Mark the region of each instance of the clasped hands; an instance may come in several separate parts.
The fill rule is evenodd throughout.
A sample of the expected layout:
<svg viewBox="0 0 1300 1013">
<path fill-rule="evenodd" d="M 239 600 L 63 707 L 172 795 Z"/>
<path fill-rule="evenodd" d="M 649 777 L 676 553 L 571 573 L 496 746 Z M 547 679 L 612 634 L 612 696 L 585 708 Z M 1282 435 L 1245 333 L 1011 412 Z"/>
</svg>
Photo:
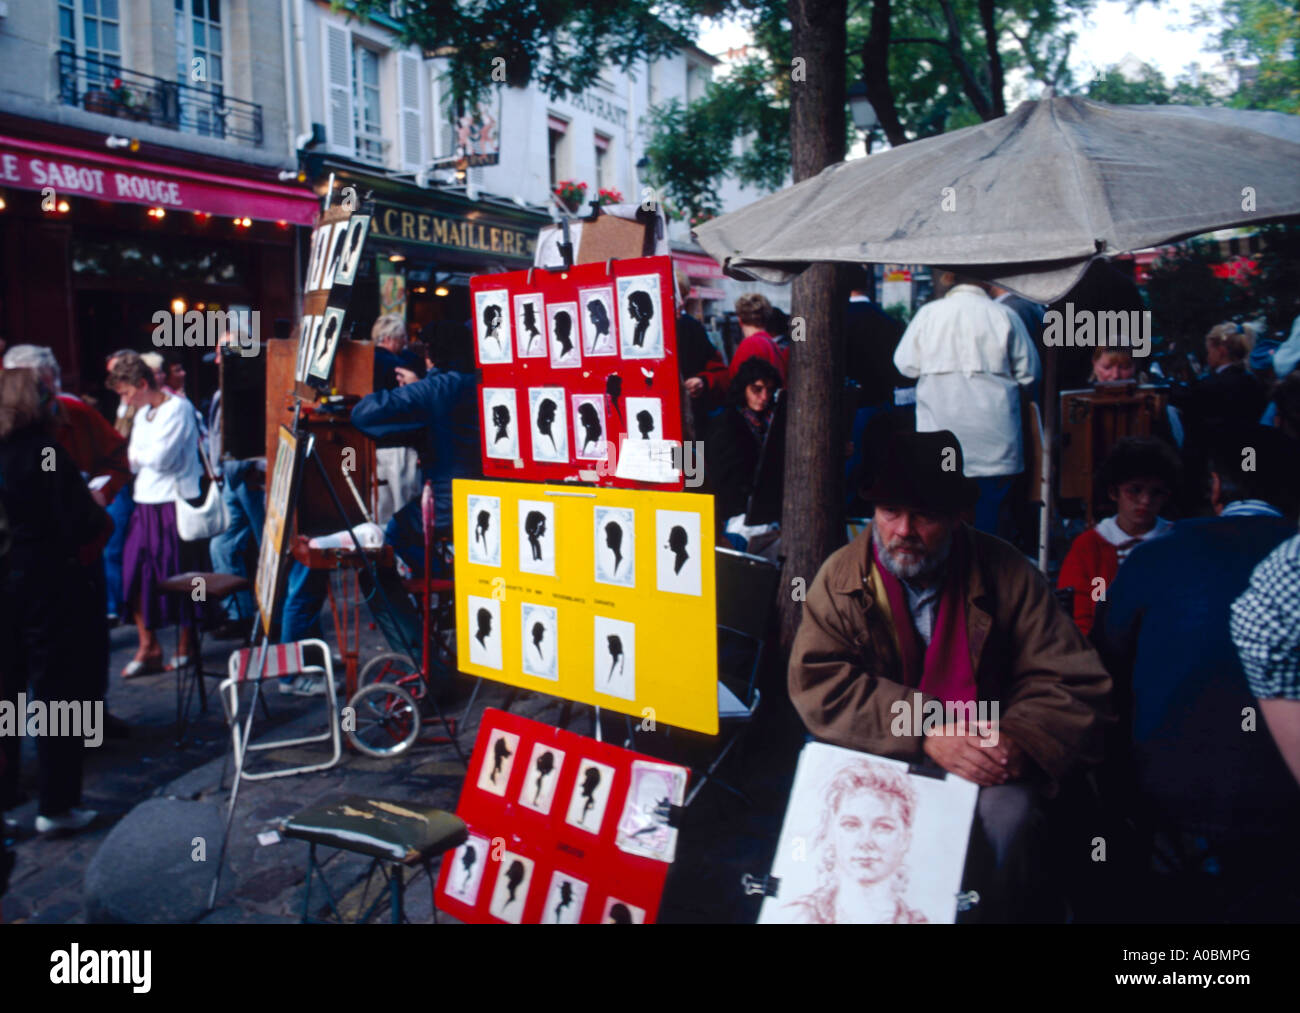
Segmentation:
<svg viewBox="0 0 1300 1013">
<path fill-rule="evenodd" d="M 923 749 L 926 755 L 946 771 L 963 777 L 981 786 L 1000 785 L 1024 776 L 1027 759 L 1025 752 L 1006 732 L 989 723 L 976 724 L 974 733 L 966 733 L 953 723 L 923 738 Z"/>
</svg>

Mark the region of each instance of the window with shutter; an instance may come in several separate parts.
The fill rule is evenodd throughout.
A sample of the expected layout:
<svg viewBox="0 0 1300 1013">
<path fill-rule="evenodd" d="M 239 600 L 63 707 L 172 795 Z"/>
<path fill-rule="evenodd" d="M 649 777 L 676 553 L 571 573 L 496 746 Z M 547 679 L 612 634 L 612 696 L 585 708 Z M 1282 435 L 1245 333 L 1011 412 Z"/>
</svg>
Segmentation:
<svg viewBox="0 0 1300 1013">
<path fill-rule="evenodd" d="M 424 76 L 421 58 L 408 53 L 399 53 L 398 57 L 400 112 L 400 135 L 402 168 L 407 171 L 417 172 L 423 168 L 425 160 L 423 151 L 424 125 L 423 80 Z"/>
<path fill-rule="evenodd" d="M 326 126 L 328 145 L 333 152 L 348 155 L 353 155 L 353 126 L 351 64 L 351 33 L 346 27 L 326 23 L 324 27 L 324 52 L 326 87 Z"/>
</svg>

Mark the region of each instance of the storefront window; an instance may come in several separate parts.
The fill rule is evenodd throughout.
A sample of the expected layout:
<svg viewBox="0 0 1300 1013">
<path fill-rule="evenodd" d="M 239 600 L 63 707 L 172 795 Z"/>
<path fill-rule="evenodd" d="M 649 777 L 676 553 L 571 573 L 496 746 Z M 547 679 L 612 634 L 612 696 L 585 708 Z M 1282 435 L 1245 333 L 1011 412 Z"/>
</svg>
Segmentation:
<svg viewBox="0 0 1300 1013">
<path fill-rule="evenodd" d="M 72 242 L 72 273 L 77 280 L 112 279 L 130 283 L 156 283 L 170 285 L 177 283 L 231 286 L 244 286 L 249 276 L 243 251 L 223 247 L 198 249 L 189 240 L 175 243 L 142 237 L 74 236 Z"/>
</svg>

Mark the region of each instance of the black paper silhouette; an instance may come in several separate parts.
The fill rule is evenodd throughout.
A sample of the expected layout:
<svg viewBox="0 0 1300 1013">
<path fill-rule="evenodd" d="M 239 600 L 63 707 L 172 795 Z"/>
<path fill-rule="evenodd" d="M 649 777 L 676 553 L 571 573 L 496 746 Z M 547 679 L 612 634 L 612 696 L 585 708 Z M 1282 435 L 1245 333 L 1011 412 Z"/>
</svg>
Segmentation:
<svg viewBox="0 0 1300 1013">
<path fill-rule="evenodd" d="M 627 906 L 621 903 L 615 903 L 610 909 L 609 914 L 610 922 L 620 924 L 632 924 L 632 918 L 631 913 Z"/>
<path fill-rule="evenodd" d="M 538 431 L 547 436 L 550 440 L 554 449 L 558 454 L 558 449 L 552 431 L 553 424 L 556 418 L 557 408 L 555 401 L 550 398 L 543 398 L 538 404 L 537 425 Z"/>
<path fill-rule="evenodd" d="M 599 413 L 592 402 L 585 402 L 579 405 L 578 413 L 580 422 L 584 430 L 584 441 L 582 447 L 582 453 L 586 452 L 589 445 L 593 443 L 599 443 L 603 435 L 603 428 Z"/>
<path fill-rule="evenodd" d="M 540 540 L 546 531 L 546 516 L 541 511 L 531 510 L 525 517 L 525 532 L 532 550 L 534 561 L 541 561 L 543 558 Z"/>
<path fill-rule="evenodd" d="M 617 521 L 609 521 L 605 527 L 606 544 L 613 554 L 615 563 L 613 572 L 617 574 L 622 558 L 621 548 L 623 540 L 623 529 Z"/>
<path fill-rule="evenodd" d="M 653 414 L 648 410 L 644 409 L 639 411 L 636 416 L 637 425 L 643 439 L 649 439 L 650 435 L 654 430 L 654 419 Z"/>
<path fill-rule="evenodd" d="M 498 350 L 501 350 L 501 340 L 499 330 L 502 318 L 502 311 L 499 305 L 489 304 L 483 310 L 483 322 L 486 329 L 485 337 L 493 339 L 497 344 Z"/>
<path fill-rule="evenodd" d="M 472 844 L 466 844 L 462 855 L 461 864 L 465 871 L 465 877 L 462 883 L 461 889 L 462 893 L 467 887 L 472 873 L 472 869 L 477 860 L 477 853 Z"/>
<path fill-rule="evenodd" d="M 587 768 L 584 773 L 581 794 L 586 799 L 580 818 L 580 823 L 584 822 L 586 814 L 595 804 L 595 792 L 601 781 L 601 774 L 599 769 L 593 766 Z"/>
<path fill-rule="evenodd" d="M 501 772 L 503 761 L 513 755 L 504 737 L 498 737 L 494 744 L 493 749 L 494 764 L 489 779 L 491 783 L 495 784 L 497 774 Z"/>
<path fill-rule="evenodd" d="M 587 307 L 589 318 L 596 329 L 596 340 L 591 341 L 594 348 L 599 346 L 599 339 L 609 334 L 610 330 L 610 321 L 606 307 L 602 299 L 594 299 L 588 302 Z"/>
<path fill-rule="evenodd" d="M 573 349 L 573 343 L 571 337 L 573 323 L 569 313 L 565 311 L 560 311 L 555 314 L 553 326 L 555 338 L 560 347 L 560 354 L 561 358 L 567 358 Z"/>
<path fill-rule="evenodd" d="M 312 368 L 319 367 L 320 371 L 328 371 L 330 364 L 330 352 L 336 339 L 340 316 L 331 316 L 316 343 L 316 349 Z"/>
<path fill-rule="evenodd" d="M 490 610 L 486 608 L 479 608 L 476 615 L 477 621 L 477 630 L 475 637 L 485 649 L 486 646 L 486 638 L 491 635 L 492 619 L 492 614 Z"/>
<path fill-rule="evenodd" d="M 496 430 L 493 442 L 497 442 L 503 439 L 510 439 L 508 429 L 511 419 L 511 414 L 507 405 L 497 404 L 492 407 L 492 420 Z"/>
<path fill-rule="evenodd" d="M 671 528 L 667 546 L 675 555 L 674 573 L 678 574 L 688 557 L 687 547 L 689 542 L 688 533 L 682 525 L 675 525 Z"/>
<path fill-rule="evenodd" d="M 487 553 L 486 538 L 486 534 L 490 526 L 490 511 L 486 510 L 480 510 L 477 515 L 475 531 L 475 540 L 482 544 L 484 553 Z"/>
<path fill-rule="evenodd" d="M 517 859 L 512 862 L 506 872 L 506 879 L 508 886 L 508 899 L 501 909 L 503 910 L 515 901 L 517 890 L 525 876 L 525 868 L 522 862 Z"/>
<path fill-rule="evenodd" d="M 359 225 L 350 225 L 350 242 L 343 261 L 339 266 L 343 273 L 352 274 L 351 268 L 358 254 L 359 248 L 366 230 Z"/>
<path fill-rule="evenodd" d="M 541 648 L 541 644 L 545 634 L 545 623 L 538 621 L 533 624 L 532 631 L 532 639 L 537 655 L 544 660 L 544 656 Z"/>
<path fill-rule="evenodd" d="M 537 322 L 536 315 L 536 309 L 534 303 L 530 302 L 524 304 L 523 311 L 523 322 L 525 330 L 529 333 L 529 338 L 526 350 L 531 352 L 534 342 L 540 333 Z"/>
<path fill-rule="evenodd" d="M 607 635 L 608 650 L 611 656 L 611 663 L 609 675 L 606 680 L 611 682 L 615 668 L 618 667 L 621 675 L 622 674 L 624 658 L 624 650 L 620 635 Z"/>
<path fill-rule="evenodd" d="M 573 889 L 572 882 L 567 880 L 562 882 L 560 890 L 560 902 L 555 909 L 556 918 L 556 922 L 560 923 L 560 916 L 562 911 L 565 907 L 570 906 L 573 900 Z"/>
<path fill-rule="evenodd" d="M 538 771 L 534 801 L 534 806 L 538 803 L 544 780 L 554 770 L 554 755 L 552 751 L 548 750 L 539 755 L 534 768 Z"/>
<path fill-rule="evenodd" d="M 622 378 L 617 374 L 611 374 L 607 377 L 606 386 L 606 394 L 613 402 L 615 409 L 619 416 L 620 422 L 625 421 L 623 415 L 620 403 L 622 391 Z"/>
<path fill-rule="evenodd" d="M 649 293 L 641 290 L 637 290 L 630 293 L 628 297 L 628 309 L 630 314 L 637 322 L 633 336 L 633 345 L 638 348 L 643 347 L 645 335 L 654 315 L 653 301 Z"/>
</svg>

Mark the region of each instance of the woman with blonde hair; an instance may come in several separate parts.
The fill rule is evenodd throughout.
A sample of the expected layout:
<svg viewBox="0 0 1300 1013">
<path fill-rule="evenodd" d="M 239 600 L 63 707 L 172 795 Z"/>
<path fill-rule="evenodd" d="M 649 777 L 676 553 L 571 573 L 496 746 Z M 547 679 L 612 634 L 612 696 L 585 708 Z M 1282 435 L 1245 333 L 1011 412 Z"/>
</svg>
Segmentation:
<svg viewBox="0 0 1300 1013">
<path fill-rule="evenodd" d="M 69 628 L 68 602 L 82 600 L 93 591 L 88 569 L 113 528 L 107 514 L 95 503 L 75 463 L 53 437 L 55 397 L 31 369 L 17 368 L 0 371 L 0 504 L 7 519 L 11 544 L 0 586 L 0 656 L 5 692 L 12 705 L 22 689 L 46 704 L 84 699 L 86 681 L 77 629 Z M 80 807 L 84 738 L 79 735 L 44 734 L 36 737 L 39 802 L 36 829 L 40 832 L 82 829 L 97 815 Z M 17 794 L 21 738 L 1 736 L 5 757 L 0 806 L 13 802 Z"/>
<path fill-rule="evenodd" d="M 108 384 L 135 412 L 127 455 L 135 477 L 134 498 L 136 505 L 129 524 L 123 556 L 123 597 L 130 604 L 140 638 L 137 653 L 121 674 L 126 678 L 182 667 L 187 663 L 191 628 L 182 628 L 179 654 L 170 667 L 164 665 L 162 648 L 154 631 L 179 621 L 177 603 L 159 589 L 161 581 L 189 569 L 203 569 L 201 559 L 193 559 L 193 546 L 180 541 L 176 524 L 175 497 L 192 500 L 200 496 L 199 432 L 193 408 L 186 399 L 159 388 L 154 372 L 141 357 L 118 360 L 108 378 Z"/>
<path fill-rule="evenodd" d="M 906 905 L 905 896 L 908 884 L 905 862 L 911 841 L 918 800 L 904 773 L 863 759 L 839 770 L 828 784 L 825 809 L 813 845 L 821 848 L 817 889 L 791 903 L 799 921 L 820 924 L 912 924 L 928 922 L 924 914 Z"/>
</svg>

